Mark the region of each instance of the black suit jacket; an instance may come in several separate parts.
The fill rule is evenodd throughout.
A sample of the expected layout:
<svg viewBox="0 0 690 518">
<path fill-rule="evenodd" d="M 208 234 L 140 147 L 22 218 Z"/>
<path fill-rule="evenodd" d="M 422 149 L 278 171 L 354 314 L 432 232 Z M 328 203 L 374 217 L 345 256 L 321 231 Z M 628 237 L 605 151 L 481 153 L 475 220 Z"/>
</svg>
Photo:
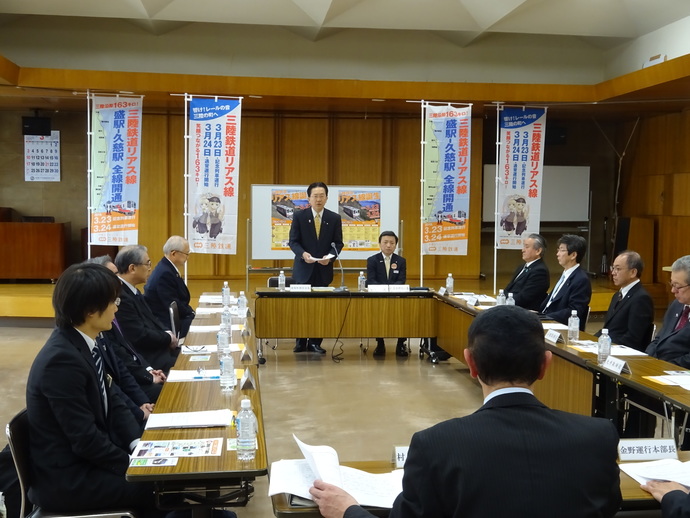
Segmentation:
<svg viewBox="0 0 690 518">
<path fill-rule="evenodd" d="M 186 336 L 195 314 L 190 304 L 191 297 L 188 288 L 175 267 L 167 258 L 163 257 L 152 272 L 144 288 L 144 296 L 152 312 L 156 317 L 166 328 L 170 327 L 169 305 L 174 301 L 177 303 L 180 320 L 180 329 L 176 330 L 182 338 Z"/>
<path fill-rule="evenodd" d="M 342 224 L 340 215 L 324 208 L 322 218 L 319 237 L 317 239 L 312 209 L 310 207 L 294 213 L 289 235 L 289 245 L 295 256 L 292 275 L 294 283 L 303 284 L 310 283 L 314 286 L 328 286 L 333 280 L 333 265 L 334 259 L 326 266 L 316 263 L 306 263 L 301 255 L 306 251 L 316 258 L 321 258 L 328 254 L 335 254 L 331 243 L 335 243 L 339 255 L 343 247 L 342 234 Z"/>
<path fill-rule="evenodd" d="M 526 271 L 520 274 L 525 266 L 524 264 L 520 266 L 516 269 L 512 278 L 504 290 L 506 296 L 510 293 L 512 293 L 517 306 L 536 311 L 540 309 L 542 302 L 547 295 L 550 282 L 550 274 L 547 266 L 542 259 L 538 259 L 529 266 Z"/>
<path fill-rule="evenodd" d="M 27 382 L 26 402 L 30 431 L 32 482 L 29 500 L 45 509 L 55 511 L 77 509 L 89 509 L 131 505 L 131 492 L 137 487 L 125 481 L 125 472 L 129 463 L 129 445 L 140 433 L 140 428 L 130 411 L 106 383 L 108 402 L 107 414 L 100 391 L 96 368 L 90 351 L 83 337 L 73 328 L 55 330 L 34 360 Z"/>
<path fill-rule="evenodd" d="M 625 345 L 644 352 L 651 339 L 654 317 L 654 306 L 652 298 L 638 281 L 628 292 L 622 300 L 618 302 L 619 293 L 614 294 L 608 309 L 603 327 L 608 329 L 609 335 L 614 343 Z M 595 334 L 600 337 L 601 330 Z"/>
<path fill-rule="evenodd" d="M 405 284 L 406 280 L 406 260 L 395 253 L 391 254 L 390 271 L 387 277 L 383 253 L 380 252 L 367 258 L 367 284 Z"/>
<path fill-rule="evenodd" d="M 580 330 L 584 331 L 588 314 L 592 291 L 590 281 L 588 276 L 581 266 L 571 273 L 563 285 L 559 290 L 551 304 L 546 308 L 550 294 L 543 301 L 540 307 L 539 312 L 554 320 L 567 325 L 572 310 L 576 310 L 580 321 Z"/>
<path fill-rule="evenodd" d="M 645 351 L 649 355 L 680 366 L 684 368 L 690 368 L 690 324 L 686 325 L 683 329 L 676 331 L 674 329 L 685 306 L 675 299 L 669 306 L 664 317 L 662 328 L 654 340 L 649 345 Z"/>
<path fill-rule="evenodd" d="M 123 334 L 127 340 L 148 362 L 155 369 L 160 369 L 167 373 L 174 363 L 177 355 L 170 350 L 171 337 L 164 325 L 154 316 L 144 298 L 140 293 L 136 297 L 127 285 L 123 283 L 120 293 L 120 304 L 116 316 Z"/>
<path fill-rule="evenodd" d="M 413 435 L 404 469 L 403 490 L 394 503 L 389 518 L 488 517 L 575 518 L 615 516 L 620 504 L 619 469 L 616 463 L 618 438 L 614 425 L 605 419 L 582 416 L 549 409 L 530 394 L 515 393 L 496 396 L 472 415 L 443 422 Z M 351 506 L 345 514 L 345 518 L 371 516 L 359 506 Z"/>
</svg>

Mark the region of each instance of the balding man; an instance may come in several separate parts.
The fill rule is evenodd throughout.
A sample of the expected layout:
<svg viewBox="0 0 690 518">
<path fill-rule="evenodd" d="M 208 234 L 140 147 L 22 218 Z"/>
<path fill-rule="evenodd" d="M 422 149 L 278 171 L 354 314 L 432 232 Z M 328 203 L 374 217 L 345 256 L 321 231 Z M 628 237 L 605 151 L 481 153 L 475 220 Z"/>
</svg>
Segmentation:
<svg viewBox="0 0 690 518">
<path fill-rule="evenodd" d="M 550 283 L 550 276 L 548 268 L 543 259 L 543 255 L 546 249 L 546 240 L 539 234 L 533 233 L 523 242 L 522 257 L 524 264 L 519 266 L 504 291 L 506 294 L 513 293 L 515 304 L 529 310 L 539 310 L 542 302 L 547 296 Z"/>
<path fill-rule="evenodd" d="M 180 320 L 180 329 L 176 330 L 180 337 L 185 337 L 195 316 L 195 312 L 190 305 L 190 293 L 180 273 L 190 254 L 190 245 L 184 237 L 174 235 L 170 237 L 163 247 L 164 256 L 159 262 L 151 274 L 144 288 L 144 296 L 151 310 L 158 320 L 165 326 L 170 326 L 169 306 L 173 301 L 177 304 Z"/>
</svg>

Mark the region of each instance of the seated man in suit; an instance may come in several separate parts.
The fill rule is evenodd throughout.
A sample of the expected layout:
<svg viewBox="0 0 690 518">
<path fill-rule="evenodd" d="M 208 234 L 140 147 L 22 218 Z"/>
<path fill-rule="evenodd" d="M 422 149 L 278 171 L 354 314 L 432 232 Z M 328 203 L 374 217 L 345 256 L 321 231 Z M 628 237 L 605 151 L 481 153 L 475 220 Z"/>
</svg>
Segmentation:
<svg viewBox="0 0 690 518">
<path fill-rule="evenodd" d="M 525 263 L 517 268 L 511 280 L 503 291 L 507 294 L 512 293 L 516 305 L 531 310 L 538 310 L 542 302 L 547 295 L 550 282 L 550 276 L 548 268 L 542 258 L 546 250 L 546 242 L 542 235 L 533 233 L 523 242 L 522 253 L 522 258 Z"/>
<path fill-rule="evenodd" d="M 383 231 L 379 237 L 379 244 L 381 252 L 373 255 L 367 258 L 367 281 L 368 285 L 377 284 L 405 284 L 406 280 L 406 262 L 404 258 L 394 253 L 398 243 L 398 236 L 392 231 Z M 396 356 L 401 357 L 407 357 L 408 355 L 405 344 L 405 338 L 398 338 L 396 348 Z M 377 346 L 373 353 L 373 357 L 380 357 L 385 356 L 385 342 L 383 338 L 377 338 Z"/>
<path fill-rule="evenodd" d="M 690 255 L 686 255 L 673 262 L 670 282 L 671 290 L 676 299 L 670 304 L 664 317 L 662 328 L 655 338 L 646 349 L 646 353 L 652 356 L 680 366 L 685 369 L 690 368 L 690 328 L 687 324 L 690 310 Z"/>
<path fill-rule="evenodd" d="M 543 301 L 539 309 L 540 314 L 546 318 L 554 320 L 567 325 L 572 310 L 576 310 L 580 321 L 580 330 L 584 331 L 587 319 L 592 290 L 588 274 L 579 266 L 586 252 L 587 246 L 586 240 L 580 236 L 565 233 L 558 241 L 557 259 L 564 272 L 552 291 Z"/>
<path fill-rule="evenodd" d="M 536 315 L 516 306 L 499 306 L 480 313 L 468 330 L 468 347 L 463 353 L 471 375 L 479 381 L 485 397 L 484 404 L 477 412 L 465 417 L 448 420 L 413 435 L 404 469 L 402 488 L 392 507 L 389 518 L 412 517 L 611 517 L 617 513 L 621 500 L 617 455 L 618 435 L 612 423 L 605 419 L 584 416 L 548 409 L 532 395 L 532 385 L 543 377 L 551 359 L 551 353 L 546 349 L 542 325 Z M 350 518 L 370 516 L 351 496 L 338 487 L 316 480 L 310 492 L 322 515 L 327 518 Z"/>
<path fill-rule="evenodd" d="M 151 270 L 151 262 L 146 247 L 139 245 L 130 245 L 122 248 L 114 259 L 122 284 L 120 296 L 121 300 L 118 318 L 119 327 L 127 340 L 148 362 L 154 368 L 167 373 L 174 363 L 179 353 L 178 340 L 176 336 L 154 316 L 145 299 L 136 286 L 145 283 Z"/>
<path fill-rule="evenodd" d="M 163 248 L 164 256 L 159 262 L 149 277 L 144 289 L 144 296 L 151 310 L 158 320 L 166 327 L 170 325 L 170 318 L 169 309 L 171 302 L 175 301 L 177 305 L 180 319 L 180 329 L 176 330 L 181 338 L 186 336 L 192 321 L 196 315 L 190 304 L 190 293 L 183 279 L 180 275 L 180 271 L 184 266 L 190 254 L 190 247 L 188 241 L 180 236 L 171 236 L 166 242 Z"/>
<path fill-rule="evenodd" d="M 654 306 L 652 298 L 642 286 L 640 279 L 644 264 L 640 255 L 636 252 L 629 250 L 625 250 L 616 257 L 611 268 L 611 275 L 614 283 L 620 290 L 613 296 L 602 327 L 607 329 L 613 343 L 625 345 L 644 352 L 650 341 L 653 328 L 654 314 Z M 601 330 L 595 334 L 600 337 Z"/>
</svg>

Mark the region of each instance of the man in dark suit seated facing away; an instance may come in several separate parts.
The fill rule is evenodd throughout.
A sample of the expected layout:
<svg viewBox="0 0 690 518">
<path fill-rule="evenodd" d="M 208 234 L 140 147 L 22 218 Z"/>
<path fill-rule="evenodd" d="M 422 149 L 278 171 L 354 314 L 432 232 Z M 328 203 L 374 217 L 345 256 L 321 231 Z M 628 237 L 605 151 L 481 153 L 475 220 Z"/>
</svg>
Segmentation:
<svg viewBox="0 0 690 518">
<path fill-rule="evenodd" d="M 190 305 L 191 296 L 186 284 L 180 274 L 190 254 L 190 246 L 187 240 L 180 236 L 171 236 L 163 247 L 164 256 L 159 262 L 149 277 L 144 289 L 144 296 L 151 310 L 158 320 L 165 326 L 170 326 L 170 317 L 169 308 L 173 300 L 177 304 L 180 320 L 180 329 L 175 330 L 181 338 L 185 337 L 195 316 L 195 312 Z"/>
<path fill-rule="evenodd" d="M 179 353 L 178 340 L 176 336 L 154 316 L 145 299 L 136 286 L 145 283 L 151 270 L 151 262 L 146 247 L 139 245 L 131 245 L 121 249 L 115 258 L 115 262 L 122 284 L 120 296 L 121 300 L 117 319 L 122 333 L 127 340 L 149 363 L 153 368 L 167 373 L 174 363 Z"/>
<path fill-rule="evenodd" d="M 636 252 L 629 250 L 625 250 L 616 257 L 611 268 L 611 275 L 614 283 L 620 290 L 613 296 L 602 327 L 608 329 L 609 335 L 614 343 L 628 346 L 643 352 L 649 344 L 653 328 L 654 314 L 654 306 L 652 298 L 642 286 L 640 279 L 644 266 L 641 256 Z M 600 336 L 601 331 L 597 331 L 596 336 Z"/>
<path fill-rule="evenodd" d="M 512 293 L 516 305 L 531 310 L 539 310 L 541 304 L 547 295 L 550 282 L 550 276 L 548 268 L 542 258 L 546 250 L 546 240 L 539 234 L 530 234 L 528 238 L 524 240 L 522 250 L 522 258 L 525 264 L 519 266 L 504 291 L 506 295 Z"/>
<path fill-rule="evenodd" d="M 367 258 L 367 281 L 368 285 L 383 284 L 405 284 L 406 280 L 406 260 L 402 257 L 394 253 L 398 243 L 398 236 L 392 231 L 385 231 L 380 234 L 379 238 L 380 252 Z M 407 357 L 408 353 L 405 346 L 405 338 L 398 338 L 396 348 L 396 356 L 401 357 Z M 385 343 L 384 338 L 377 338 L 377 346 L 373 354 L 374 357 L 381 357 L 385 356 Z"/>
<path fill-rule="evenodd" d="M 615 427 L 606 419 L 583 416 L 549 409 L 534 397 L 531 388 L 536 381 L 543 378 L 552 357 L 545 347 L 543 328 L 537 316 L 518 306 L 498 306 L 479 314 L 468 330 L 468 345 L 463 355 L 472 375 L 479 381 L 485 397 L 484 404 L 478 411 L 466 417 L 450 419 L 413 435 L 404 469 L 402 488 L 392 507 L 390 518 L 435 517 L 464 517 L 558 518 L 611 517 L 618 511 L 621 499 L 617 453 L 618 437 Z M 370 516 L 349 494 L 337 487 L 317 480 L 310 491 L 322 515 L 327 518 L 352 518 Z"/>
<path fill-rule="evenodd" d="M 586 240 L 580 236 L 565 233 L 558 241 L 557 259 L 564 272 L 552 291 L 543 301 L 538 312 L 546 318 L 554 320 L 567 325 L 572 310 L 576 310 L 580 321 L 580 330 L 584 331 L 587 319 L 592 291 L 588 274 L 579 266 L 586 252 L 587 246 Z"/>
</svg>

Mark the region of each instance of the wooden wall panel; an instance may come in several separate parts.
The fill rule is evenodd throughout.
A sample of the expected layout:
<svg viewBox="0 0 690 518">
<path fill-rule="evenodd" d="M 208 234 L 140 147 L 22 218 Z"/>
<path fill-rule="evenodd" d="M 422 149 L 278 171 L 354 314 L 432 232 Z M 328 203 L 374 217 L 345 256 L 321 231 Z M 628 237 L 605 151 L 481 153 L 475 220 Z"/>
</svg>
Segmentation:
<svg viewBox="0 0 690 518">
<path fill-rule="evenodd" d="M 689 200 L 690 194 L 690 173 L 677 173 L 670 176 L 671 187 L 668 193 L 668 207 L 671 214 L 678 216 L 690 216 L 690 204 Z"/>
<path fill-rule="evenodd" d="M 334 130 L 333 135 L 333 168 L 332 183 L 342 185 L 382 185 L 383 171 L 382 166 L 384 153 L 383 144 L 383 119 L 361 119 L 338 119 L 333 121 Z"/>
<path fill-rule="evenodd" d="M 277 153 L 278 161 L 276 175 L 274 183 L 289 184 L 302 184 L 306 186 L 315 181 L 322 181 L 328 183 L 333 183 L 331 180 L 330 155 L 331 144 L 330 139 L 330 120 L 326 118 L 279 118 L 277 132 L 278 149 Z"/>
</svg>

